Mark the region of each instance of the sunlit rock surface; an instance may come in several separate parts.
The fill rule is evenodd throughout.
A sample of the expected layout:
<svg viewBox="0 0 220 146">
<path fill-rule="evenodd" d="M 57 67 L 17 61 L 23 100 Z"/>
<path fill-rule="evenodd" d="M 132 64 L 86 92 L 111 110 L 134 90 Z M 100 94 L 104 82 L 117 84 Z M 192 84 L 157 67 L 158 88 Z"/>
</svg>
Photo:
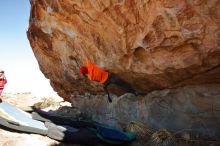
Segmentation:
<svg viewBox="0 0 220 146">
<path fill-rule="evenodd" d="M 144 92 L 152 91 L 158 89 L 172 88 L 192 84 L 220 83 L 220 12 L 220 1 L 218 0 L 147 0 L 64 0 L 60 1 L 42 0 L 30 0 L 31 4 L 31 10 L 29 26 L 27 34 L 34 53 L 38 61 L 41 70 L 47 78 L 49 78 L 54 89 L 64 98 L 69 99 L 74 92 L 88 92 L 99 93 L 101 88 L 93 82 L 87 81 L 84 77 L 79 74 L 78 65 L 85 65 L 88 58 L 102 68 L 117 74 L 129 82 L 138 90 Z"/>
</svg>

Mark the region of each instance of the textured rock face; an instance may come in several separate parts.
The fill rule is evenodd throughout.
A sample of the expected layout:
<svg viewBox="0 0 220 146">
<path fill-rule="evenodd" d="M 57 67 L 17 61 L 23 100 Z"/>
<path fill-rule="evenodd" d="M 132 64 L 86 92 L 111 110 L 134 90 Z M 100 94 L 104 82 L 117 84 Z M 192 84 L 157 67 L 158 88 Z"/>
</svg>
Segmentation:
<svg viewBox="0 0 220 146">
<path fill-rule="evenodd" d="M 118 98 L 113 98 L 113 103 L 111 104 L 107 103 L 107 99 L 100 96 L 87 96 L 86 101 L 81 97 L 76 98 L 72 100 L 73 106 L 80 108 L 81 111 L 91 116 L 91 118 L 102 123 L 106 123 L 123 128 L 131 121 L 140 121 L 146 123 L 150 127 L 154 129 L 161 129 L 165 128 L 177 134 L 181 134 L 186 133 L 192 134 L 192 139 L 198 138 L 199 139 L 209 139 L 220 140 L 220 109 L 220 85 L 207 85 L 205 86 L 191 86 L 180 88 L 173 90 L 166 89 L 159 91 L 154 91 L 150 93 L 144 97 L 138 97 L 138 98 L 128 94 L 126 94 Z"/>
<path fill-rule="evenodd" d="M 31 46 L 38 61 L 41 69 L 45 76 L 50 79 L 53 87 L 62 97 L 69 99 L 74 92 L 99 92 L 101 88 L 96 83 L 88 81 L 79 74 L 78 65 L 85 65 L 88 58 L 99 66 L 109 71 L 117 74 L 129 82 L 139 91 L 146 92 L 158 89 L 172 88 L 192 84 L 220 83 L 220 0 L 112 0 L 30 0 L 31 4 L 30 25 L 27 33 Z"/>
</svg>

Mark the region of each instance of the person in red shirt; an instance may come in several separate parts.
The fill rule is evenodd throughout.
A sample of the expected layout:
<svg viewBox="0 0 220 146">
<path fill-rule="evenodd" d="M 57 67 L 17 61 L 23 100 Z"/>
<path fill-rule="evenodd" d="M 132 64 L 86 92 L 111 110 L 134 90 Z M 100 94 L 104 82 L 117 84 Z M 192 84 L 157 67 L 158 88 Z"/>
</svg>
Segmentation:
<svg viewBox="0 0 220 146">
<path fill-rule="evenodd" d="M 112 102 L 112 100 L 110 96 L 108 91 L 108 87 L 110 84 L 114 84 L 125 90 L 130 93 L 132 93 L 137 96 L 138 94 L 131 86 L 130 84 L 126 82 L 116 75 L 103 70 L 97 66 L 95 65 L 90 61 L 88 61 L 87 64 L 87 66 L 81 66 L 80 69 L 81 74 L 86 75 L 87 75 L 88 79 L 91 80 L 96 81 L 102 84 L 103 84 L 104 91 L 107 93 L 108 97 L 108 101 L 111 102 Z"/>
<path fill-rule="evenodd" d="M 3 90 L 5 85 L 7 82 L 7 80 L 4 74 L 4 71 L 2 70 L 0 70 L 0 96 L 1 96 Z M 2 101 L 0 97 L 0 102 Z"/>
</svg>

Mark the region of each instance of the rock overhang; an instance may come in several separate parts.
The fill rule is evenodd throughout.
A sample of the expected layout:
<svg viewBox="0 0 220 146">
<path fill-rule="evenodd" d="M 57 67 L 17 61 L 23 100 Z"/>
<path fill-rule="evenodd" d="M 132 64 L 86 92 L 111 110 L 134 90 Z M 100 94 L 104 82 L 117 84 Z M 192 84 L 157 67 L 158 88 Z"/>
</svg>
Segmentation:
<svg viewBox="0 0 220 146">
<path fill-rule="evenodd" d="M 220 33 L 219 8 L 219 1 L 210 1 L 176 0 L 171 2 L 167 0 L 153 1 L 149 0 L 117 1 L 110 0 L 104 1 L 80 1 L 76 0 L 52 1 L 46 0 L 44 1 L 31 1 L 31 12 L 27 34 L 32 48 L 41 70 L 50 81 L 52 86 L 59 95 L 68 100 L 73 94 L 89 92 L 94 93 L 100 93 L 101 86 L 84 78 L 79 72 L 79 65 L 85 65 L 87 60 L 89 59 L 102 68 L 115 73 L 130 83 L 136 89 L 141 92 L 147 92 L 159 89 L 174 88 L 189 85 L 209 84 L 220 83 L 220 48 L 219 37 Z"/>
</svg>

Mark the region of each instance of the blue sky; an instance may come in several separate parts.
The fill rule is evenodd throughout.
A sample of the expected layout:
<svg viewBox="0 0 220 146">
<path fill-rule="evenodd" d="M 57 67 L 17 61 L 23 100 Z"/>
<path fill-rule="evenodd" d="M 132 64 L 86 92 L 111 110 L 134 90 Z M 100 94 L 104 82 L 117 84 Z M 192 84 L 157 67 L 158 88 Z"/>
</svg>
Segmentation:
<svg viewBox="0 0 220 146">
<path fill-rule="evenodd" d="M 3 92 L 14 92 L 12 93 L 21 92 L 31 92 L 37 96 L 57 96 L 53 90 L 49 84 L 49 80 L 46 79 L 39 69 L 38 64 L 30 46 L 26 33 L 28 26 L 29 17 L 30 11 L 30 5 L 29 0 L 1 0 L 0 7 L 0 69 L 5 70 L 5 74 L 7 79 L 8 79 L 8 83 L 5 88 Z"/>
</svg>

